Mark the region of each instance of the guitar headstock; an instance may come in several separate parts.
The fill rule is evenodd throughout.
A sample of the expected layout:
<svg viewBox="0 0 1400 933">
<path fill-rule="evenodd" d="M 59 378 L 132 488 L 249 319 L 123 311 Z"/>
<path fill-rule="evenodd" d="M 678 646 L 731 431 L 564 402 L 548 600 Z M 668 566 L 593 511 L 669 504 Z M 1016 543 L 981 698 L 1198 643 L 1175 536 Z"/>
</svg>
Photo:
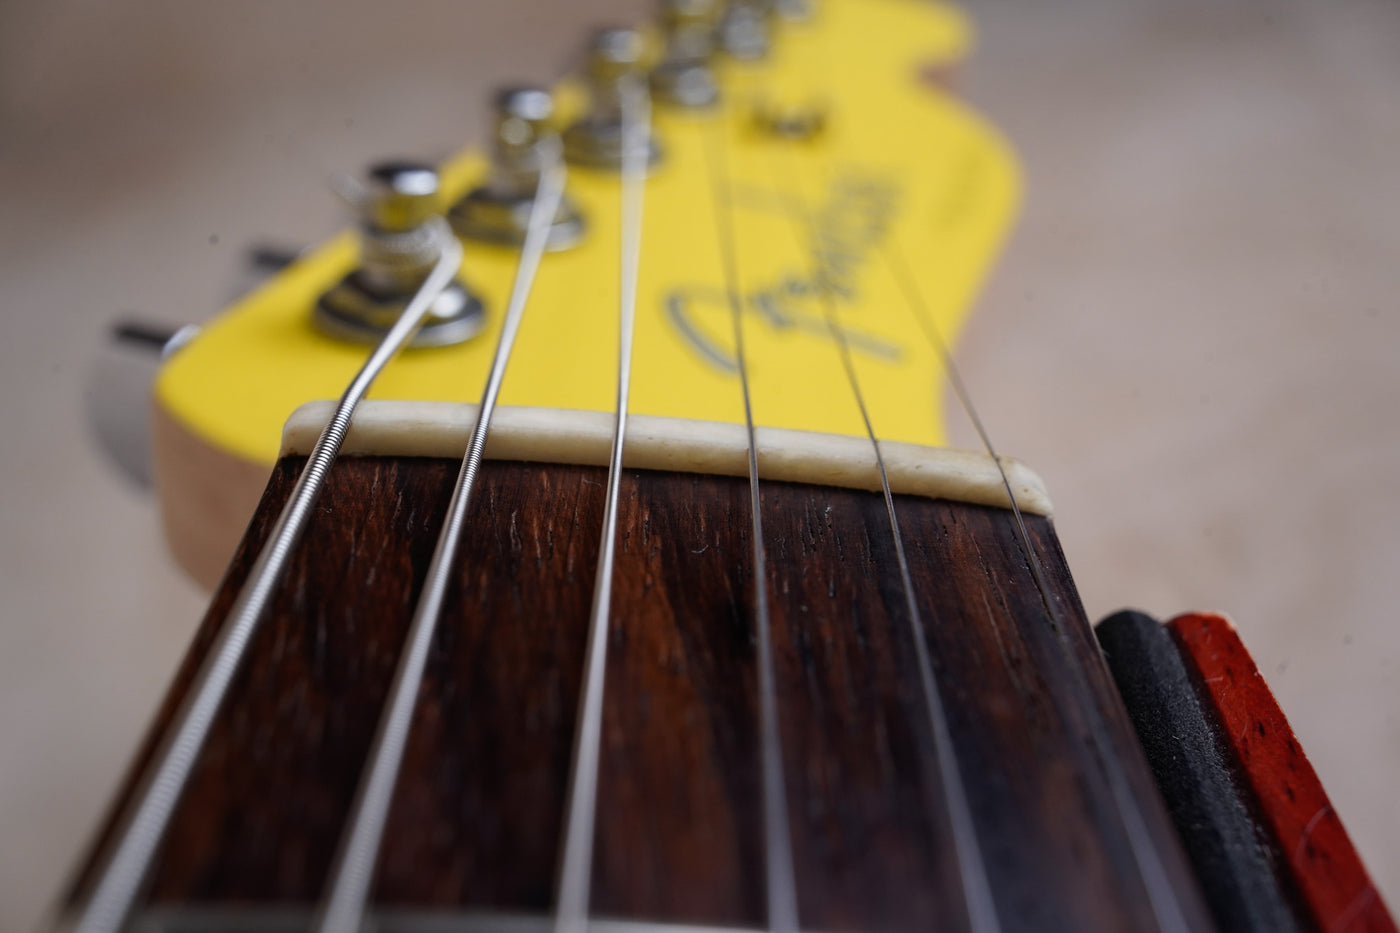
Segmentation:
<svg viewBox="0 0 1400 933">
<path fill-rule="evenodd" d="M 970 41 L 968 23 L 949 7 L 910 0 L 823 0 L 810 6 L 782 4 L 757 25 L 731 13 L 715 32 L 721 44 L 698 75 L 685 71 L 686 16 L 707 4 L 671 3 L 638 50 L 603 50 L 651 70 L 654 158 L 646 182 L 631 409 L 635 414 L 731 423 L 744 422 L 729 319 L 729 290 L 740 295 L 755 422 L 764 426 L 864 437 L 865 427 L 847 384 L 831 324 L 844 330 L 878 436 L 892 441 L 941 446 L 944 373 L 933 332 L 951 343 L 1009 226 L 1019 193 L 1015 164 L 1001 137 L 962 103 L 927 82 L 928 68 L 960 58 Z M 480 229 L 494 207 L 468 204 L 470 193 L 500 179 L 511 135 L 561 132 L 571 156 L 558 248 L 544 257 L 500 396 L 501 405 L 608 412 L 614 410 L 618 335 L 619 176 L 606 160 L 579 151 L 577 127 L 598 104 L 602 62 L 554 88 L 552 107 L 536 98 L 499 101 L 495 151 L 470 150 L 439 166 L 438 207 L 449 212 L 466 248 L 460 278 L 469 299 L 481 301 L 480 332 L 461 343 L 408 350 L 375 383 L 374 397 L 459 402 L 475 400 L 483 384 L 519 254 L 509 237 Z M 278 453 L 283 424 L 302 402 L 337 396 L 365 357 L 366 346 L 317 325 L 317 305 L 364 261 L 363 236 L 348 231 L 310 254 L 219 317 L 166 365 L 157 383 L 157 470 L 167 515 L 206 494 L 181 475 L 191 442 L 263 475 Z M 161 453 L 175 434 L 180 454 Z M 222 566 L 212 557 L 196 577 Z"/>
</svg>

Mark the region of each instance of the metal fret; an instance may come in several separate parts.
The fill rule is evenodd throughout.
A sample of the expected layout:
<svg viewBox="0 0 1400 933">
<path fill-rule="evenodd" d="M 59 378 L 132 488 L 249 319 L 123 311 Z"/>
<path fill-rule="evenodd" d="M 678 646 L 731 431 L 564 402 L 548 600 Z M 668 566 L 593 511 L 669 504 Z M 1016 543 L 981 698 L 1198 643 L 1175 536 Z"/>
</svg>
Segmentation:
<svg viewBox="0 0 1400 933">
<path fill-rule="evenodd" d="M 411 340 L 441 292 L 453 282 L 461 263 L 463 251 L 442 220 L 432 222 L 442 248 L 436 265 L 344 392 L 331 420 L 323 430 L 306 465 L 198 673 L 167 737 L 145 777 L 95 890 L 77 924 L 75 933 L 117 933 L 130 911 L 207 736 L 293 548 L 300 537 L 350 425 L 354 411 L 381 370 Z"/>
<path fill-rule="evenodd" d="M 626 430 L 640 259 L 645 180 L 650 151 L 650 100 L 644 82 L 634 74 L 620 82 L 622 132 L 619 345 L 618 379 L 614 434 L 610 453 L 603 528 L 595 580 L 568 807 L 555 922 L 556 933 L 581 933 L 588 928 L 588 917 L 607 649 L 607 634 L 617 540 L 618 510 Z"/>
<path fill-rule="evenodd" d="M 370 762 L 358 792 L 349 832 L 343 838 L 328 896 L 316 928 L 323 933 L 356 933 L 360 928 L 382 836 L 412 722 L 413 711 L 428 654 L 454 567 L 454 560 L 496 402 L 530 291 L 563 195 L 565 171 L 557 142 L 541 175 L 499 341 L 445 521 L 428 570 L 427 581 L 417 603 L 406 644 L 370 754 Z"/>
<path fill-rule="evenodd" d="M 241 906 L 221 907 L 153 907 L 139 912 L 129 921 L 129 933 L 306 933 L 313 919 L 310 910 L 293 908 L 260 908 Z M 365 912 L 364 925 L 378 933 L 550 933 L 556 920 L 549 915 L 478 910 L 413 910 L 381 908 Z M 595 917 L 587 920 L 585 933 L 759 933 L 749 927 L 727 927 Z"/>
</svg>

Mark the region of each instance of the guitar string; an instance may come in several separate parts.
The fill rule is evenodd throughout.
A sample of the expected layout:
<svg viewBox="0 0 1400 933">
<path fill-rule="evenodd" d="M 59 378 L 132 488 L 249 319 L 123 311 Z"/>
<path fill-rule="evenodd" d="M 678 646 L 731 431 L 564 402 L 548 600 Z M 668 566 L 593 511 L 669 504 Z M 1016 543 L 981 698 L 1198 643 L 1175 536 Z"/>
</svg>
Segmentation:
<svg viewBox="0 0 1400 933">
<path fill-rule="evenodd" d="M 348 833 L 343 838 L 316 928 L 321 933 L 358 933 L 382 841 L 383 830 L 393 796 L 428 655 L 455 567 L 455 559 L 497 400 L 521 321 L 564 189 L 565 171 L 558 141 L 551 139 L 548 144 L 501 332 L 445 520 L 432 557 L 385 708 L 370 753 L 367 773 L 360 785 Z"/>
<path fill-rule="evenodd" d="M 586 665 L 581 693 L 579 726 L 576 737 L 555 919 L 555 933 L 583 933 L 587 929 L 595 823 L 610 609 L 615 560 L 622 465 L 628 414 L 632 352 L 640 263 L 644 195 L 651 134 L 650 98 L 644 81 L 631 76 L 620 86 L 622 155 L 620 194 L 619 353 L 615 424 L 610 455 L 604 517 L 586 652 Z"/>
<path fill-rule="evenodd" d="M 457 258 L 449 263 L 447 248 L 434 271 L 346 391 L 330 423 L 323 432 L 278 521 L 229 616 L 239 615 L 239 623 L 225 626 L 210 654 L 215 663 L 202 667 L 195 681 L 195 702 L 182 709 L 175 741 L 161 751 L 162 768 L 143 794 L 142 805 L 121 838 L 123 843 L 111 861 L 75 932 L 117 931 L 129 908 L 200 748 L 249 640 L 288 555 L 304 527 L 310 509 L 348 429 L 352 413 L 375 377 L 411 337 L 437 294 L 450 282 L 460 264 L 460 248 L 449 235 L 446 240 L 456 248 Z M 777 739 L 776 694 L 772 667 L 758 488 L 756 438 L 744 354 L 732 226 L 732 207 L 727 186 L 719 200 L 724 204 L 725 224 L 721 225 L 721 240 L 742 386 L 749 439 L 749 470 L 753 516 L 756 605 L 759 617 L 760 657 L 761 705 L 764 730 L 764 772 L 766 828 L 769 853 L 769 896 L 770 930 L 797 930 L 795 892 L 786 899 L 791 906 L 775 905 L 774 889 L 784 887 L 773 882 L 786 875 L 786 889 L 792 893 L 791 853 L 784 819 L 775 834 L 772 812 L 787 813 L 781 777 L 781 759 Z M 437 618 L 450 573 L 449 568 L 484 445 L 490 416 L 510 352 L 508 344 L 503 357 L 498 343 L 497 357 L 477 421 L 450 508 L 451 542 L 442 561 L 443 537 L 429 572 L 437 591 L 428 624 L 419 638 L 422 600 L 411 635 L 414 645 L 413 655 L 421 654 L 405 714 L 399 717 L 386 716 L 380 739 L 402 720 L 399 740 L 386 790 L 380 795 L 366 794 L 361 805 L 368 803 L 371 796 L 383 798 L 383 805 L 363 872 L 363 888 L 349 924 L 336 923 L 331 909 L 326 912 L 320 930 L 358 930 L 386 813 L 411 719 L 412 707 Z M 560 908 L 556 930 L 580 931 L 586 928 L 588 863 L 592 848 L 593 803 L 596 797 L 597 745 L 601 728 L 592 727 L 588 739 L 591 744 L 591 776 L 586 779 L 588 787 L 580 789 L 584 735 L 581 727 L 570 811 L 569 843 L 565 846 L 565 872 L 560 887 Z M 844 367 L 873 446 L 887 506 L 911 618 L 919 650 L 921 678 L 935 725 L 935 741 L 939 749 L 939 765 L 944 774 L 958 774 L 955 760 L 950 773 L 944 747 L 947 735 L 946 717 L 938 699 L 927 648 L 912 591 L 912 583 L 883 459 L 853 366 L 846 336 L 833 316 L 830 291 L 821 285 L 828 325 L 839 348 Z M 605 652 L 594 648 L 595 641 L 605 648 L 606 638 L 600 636 L 600 618 L 606 621 L 610 587 L 603 583 L 605 577 L 610 581 L 616 526 L 618 484 L 625 420 L 628 367 L 623 363 L 619 376 L 618 410 L 610 466 L 607 513 L 604 535 L 607 563 L 600 560 L 589 642 L 589 670 L 585 689 L 584 716 L 589 716 L 590 700 L 597 709 L 590 715 L 601 718 L 602 673 Z M 1007 476 L 960 377 L 936 331 L 930 334 L 926 308 L 910 293 L 907 281 L 901 281 L 901 288 L 912 305 L 919 305 L 919 319 L 939 354 L 961 404 L 1000 471 L 1035 581 L 1053 621 L 1059 618 Z M 982 897 L 975 897 L 968 889 L 967 873 L 963 875 L 970 916 L 974 916 L 973 902 L 986 898 L 987 925 L 974 920 L 973 930 L 994 930 L 999 929 L 986 885 L 984 868 L 980 864 L 977 873 L 982 879 Z M 623 322 L 622 353 L 630 363 L 631 341 L 631 319 L 635 313 L 636 285 L 634 256 L 632 264 L 631 296 L 623 298 Z M 143 847 L 146 853 L 140 861 L 139 874 L 131 884 L 115 884 L 113 879 L 129 877 L 131 871 L 123 869 Z M 545 194 L 547 172 L 542 173 L 540 189 L 531 217 L 530 231 L 536 230 L 536 213 Z M 175 778 L 173 791 L 158 793 L 173 784 L 166 772 L 173 760 L 183 764 L 183 774 Z M 153 818 L 147 814 L 156 798 L 170 799 L 162 818 Z M 623 288 L 628 291 L 627 276 L 628 224 L 624 218 Z M 115 908 L 116 923 L 108 921 L 125 888 L 131 888 L 122 906 Z M 401 666 L 395 681 L 394 698 L 398 701 L 404 670 Z M 954 778 L 963 809 L 968 808 L 960 779 Z M 887 257 L 896 268 L 903 262 L 891 246 Z M 506 327 L 512 330 L 509 343 L 513 346 L 514 330 L 518 328 L 519 312 L 512 329 L 508 311 Z M 522 271 L 532 242 L 527 234 L 521 265 Z M 337 874 L 336 892 L 340 890 L 346 867 L 343 863 Z M 187 732 L 199 734 L 192 749 L 184 739 Z M 627 173 L 624 168 L 624 216 L 627 211 Z M 971 837 L 971 851 L 980 863 L 974 832 Z M 377 739 L 374 757 L 377 772 L 381 749 Z M 159 822 L 153 838 L 143 827 Z M 582 856 L 576 854 L 575 836 L 583 843 Z M 133 845 L 134 837 L 151 840 L 148 845 Z M 970 809 L 966 811 L 964 832 L 970 831 Z M 956 842 L 960 863 L 964 863 L 964 847 Z M 434 282 L 444 268 L 448 272 L 441 285 Z M 520 299 L 521 311 L 529 289 L 528 282 Z M 780 847 L 773 846 L 774 835 L 785 841 Z M 554 206 L 562 189 L 562 168 Z M 711 158 L 712 181 L 715 175 L 716 158 Z M 516 293 L 520 290 L 521 272 L 517 272 Z M 356 828 L 358 832 L 363 813 L 357 813 Z M 570 860 L 581 864 L 570 873 Z M 775 865 L 775 861 L 786 862 L 786 869 Z M 580 798 L 581 791 L 588 797 L 586 805 Z M 775 860 L 775 847 L 784 854 Z M 545 232 L 553 211 L 546 216 Z M 641 173 L 645 174 L 645 148 Z M 790 913 L 790 924 L 781 920 Z M 958 820 L 953 818 L 956 838 Z M 534 267 L 538 266 L 539 256 L 534 257 Z M 504 330 L 501 343 L 507 343 Z M 596 680 L 596 690 L 589 689 Z M 1180 928 L 1186 929 L 1183 917 Z M 202 720 L 203 729 L 195 725 Z"/>
<path fill-rule="evenodd" d="M 779 193 L 791 184 L 792 196 L 788 201 L 799 243 L 810 254 L 823 313 L 867 435 L 872 446 L 896 554 L 925 705 L 932 732 L 935 764 L 944 791 L 942 803 L 948 819 L 969 928 L 974 933 L 997 933 L 1001 927 L 962 774 L 932 660 L 883 455 L 858 375 L 846 332 L 837 319 L 835 296 L 820 247 L 820 229 L 802 190 L 801 166 L 791 142 L 779 148 L 789 156 L 786 179 L 779 159 L 773 158 L 774 187 Z M 936 789 L 925 779 L 925 793 L 932 803 L 940 799 Z"/>
<path fill-rule="evenodd" d="M 733 216 L 733 196 L 724 149 L 727 109 L 723 103 L 705 132 L 705 155 L 717 217 L 717 233 L 734 337 L 737 367 L 741 385 L 747 435 L 752 535 L 754 598 L 757 634 L 761 744 L 761 772 L 766 866 L 768 929 L 777 933 L 795 933 L 798 928 L 796 888 L 790 837 L 778 713 L 762 524 L 756 437 L 742 325 L 742 305 Z"/>
<path fill-rule="evenodd" d="M 74 929 L 74 933 L 116 933 L 125 922 L 211 728 L 292 551 L 303 532 L 350 425 L 353 414 L 376 377 L 412 338 L 441 292 L 453 281 L 461 265 L 462 248 L 443 221 L 437 221 L 436 234 L 442 253 L 427 278 L 349 384 L 319 438 L 186 695 L 174 722 L 145 776 L 128 816 L 96 887 Z"/>
<path fill-rule="evenodd" d="M 938 358 L 961 406 L 999 472 L 1013 512 L 1016 534 L 1036 587 L 1079 693 L 1086 698 L 1090 732 L 1087 745 L 1105 776 L 1113 802 L 1123 822 L 1130 849 L 1143 882 L 1153 914 L 1161 930 L 1184 933 L 1190 929 L 1169 876 L 1153 841 L 1144 815 L 1119 759 L 1104 754 L 1099 737 L 1110 735 L 1107 721 L 1093 698 L 1093 692 L 1074 659 L 1067 631 L 1003 464 L 918 285 L 894 238 L 889 239 L 882 250 L 903 296 Z M 1104 662 L 1101 655 L 1096 655 L 1101 666 Z"/>
<path fill-rule="evenodd" d="M 895 272 L 899 287 L 938 356 L 957 398 L 988 454 L 996 465 L 1010 504 L 1018 538 L 1027 558 L 1034 582 L 1058 635 L 1063 651 L 1069 652 L 1066 630 L 1061 622 L 1038 556 L 1007 474 L 976 407 L 946 344 L 923 300 L 922 293 L 895 243 L 891 241 L 885 248 L 886 259 Z M 1143 873 L 1154 914 L 1163 930 L 1185 930 L 1186 923 L 1148 833 L 1142 814 L 1121 770 L 1108 767 L 1101 759 L 1100 763 L 1111 775 L 1110 781 L 1116 806 L 1124 816 L 1132 848 Z M 838 56 L 823 54 L 819 60 L 840 64 L 843 60 Z M 1095 704 L 1089 703 L 1093 714 L 1102 726 L 1102 716 Z M 826 30 L 817 30 L 816 35 L 825 47 L 827 36 Z M 809 67 L 806 83 L 814 85 Z"/>
</svg>

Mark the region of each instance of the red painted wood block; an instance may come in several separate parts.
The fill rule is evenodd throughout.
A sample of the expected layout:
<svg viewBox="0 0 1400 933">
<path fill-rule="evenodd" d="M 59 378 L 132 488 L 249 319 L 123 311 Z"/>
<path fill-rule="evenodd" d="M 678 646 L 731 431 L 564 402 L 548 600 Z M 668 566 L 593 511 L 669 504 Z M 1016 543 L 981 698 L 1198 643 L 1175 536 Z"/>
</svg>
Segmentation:
<svg viewBox="0 0 1400 933">
<path fill-rule="evenodd" d="M 1224 734 L 1259 805 L 1259 815 L 1276 843 L 1295 886 L 1320 929 L 1332 933 L 1395 933 L 1397 928 L 1279 706 L 1231 623 L 1222 615 L 1203 613 L 1179 615 L 1168 623 L 1189 668 L 1193 669 L 1206 699 L 1218 715 Z"/>
</svg>

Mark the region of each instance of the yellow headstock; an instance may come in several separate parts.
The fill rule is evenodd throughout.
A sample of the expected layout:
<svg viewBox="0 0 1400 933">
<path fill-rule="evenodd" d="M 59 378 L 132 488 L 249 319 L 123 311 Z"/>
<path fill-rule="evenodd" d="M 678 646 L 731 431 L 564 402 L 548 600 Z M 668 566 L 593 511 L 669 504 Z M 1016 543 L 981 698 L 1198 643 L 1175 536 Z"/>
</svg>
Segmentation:
<svg viewBox="0 0 1400 933">
<path fill-rule="evenodd" d="M 884 251 L 893 245 L 915 270 L 926 302 L 947 340 L 954 336 L 1013 215 L 1018 185 L 1011 157 L 997 135 L 960 103 L 918 81 L 921 67 L 956 54 L 967 41 L 965 21 L 947 8 L 906 0 L 824 0 L 813 23 L 779 32 L 774 53 L 761 63 L 721 65 L 722 105 L 697 114 L 656 110 L 656 131 L 667 153 L 647 186 L 633 406 L 637 413 L 742 422 L 718 247 L 715 180 L 705 147 L 722 146 L 732 189 L 756 418 L 765 425 L 863 435 L 823 317 L 811 228 L 800 212 L 809 213 L 881 437 L 930 444 L 942 440 L 938 394 L 943 374 L 908 302 L 895 285 Z M 324 337 L 310 323 L 313 303 L 355 263 L 353 236 L 340 236 L 222 315 L 166 366 L 157 388 L 159 405 L 205 439 L 251 461 L 272 462 L 287 415 L 306 399 L 336 397 L 363 358 L 365 348 Z M 581 246 L 545 259 L 505 384 L 501 403 L 611 411 L 615 384 L 618 241 L 618 180 L 608 173 L 573 169 L 568 188 L 590 225 Z M 409 351 L 383 375 L 373 394 L 387 398 L 474 400 L 479 392 L 515 264 L 513 250 L 468 243 L 462 275 L 487 300 L 488 333 L 457 347 Z M 754 108 L 793 99 L 825 103 L 825 128 L 811 141 L 791 141 L 757 128 Z M 454 200 L 480 177 L 485 161 L 469 152 L 443 167 L 444 190 Z"/>
<path fill-rule="evenodd" d="M 638 414 L 743 423 L 741 390 L 734 366 L 716 205 L 726 186 L 730 193 L 754 418 L 760 425 L 865 436 L 828 324 L 817 275 L 824 270 L 880 438 L 931 445 L 943 444 L 941 401 L 944 373 L 909 295 L 899 288 L 890 260 L 902 256 L 942 337 L 952 342 L 1013 216 L 1019 190 L 1015 163 L 1000 137 L 964 105 L 921 78 L 930 65 L 957 60 L 970 42 L 967 21 L 948 7 L 914 0 L 822 0 L 812 21 L 778 30 L 771 54 L 756 63 L 719 63 L 720 105 L 706 111 L 655 110 L 655 133 L 666 154 L 647 180 L 631 409 Z M 339 236 L 224 313 L 168 363 L 156 384 L 158 416 L 207 447 L 262 469 L 277 457 L 282 426 L 292 411 L 308 399 L 337 397 L 364 358 L 365 347 L 325 337 L 311 323 L 316 300 L 356 264 L 356 240 L 350 233 Z M 567 192 L 586 218 L 587 232 L 577 248 L 547 255 L 539 272 L 500 399 L 501 404 L 612 412 L 616 385 L 620 180 L 609 172 L 572 168 Z M 371 394 L 380 398 L 474 401 L 480 393 L 518 257 L 514 249 L 468 242 L 462 276 L 487 303 L 486 333 L 460 346 L 407 351 L 386 370 Z M 824 128 L 808 139 L 795 139 L 765 130 L 755 115 L 795 103 L 821 105 Z M 470 151 L 441 167 L 444 194 L 454 201 L 480 180 L 487 166 L 481 154 Z"/>
</svg>

